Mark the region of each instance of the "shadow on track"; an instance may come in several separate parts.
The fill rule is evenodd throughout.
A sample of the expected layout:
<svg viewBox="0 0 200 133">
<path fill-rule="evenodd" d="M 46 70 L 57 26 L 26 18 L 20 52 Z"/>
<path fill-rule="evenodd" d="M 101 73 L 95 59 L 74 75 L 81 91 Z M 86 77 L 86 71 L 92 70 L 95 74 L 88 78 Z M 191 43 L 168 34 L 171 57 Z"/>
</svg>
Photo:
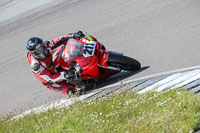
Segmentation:
<svg viewBox="0 0 200 133">
<path fill-rule="evenodd" d="M 97 81 L 99 82 L 89 84 L 86 90 L 87 92 L 93 90 L 101 88 L 115 83 L 130 77 L 137 74 L 138 73 L 143 71 L 149 68 L 149 66 L 144 66 L 146 67 L 142 67 L 140 70 L 132 72 L 133 71 L 127 71 L 118 73 L 112 76 L 107 79 L 102 81 Z"/>
</svg>

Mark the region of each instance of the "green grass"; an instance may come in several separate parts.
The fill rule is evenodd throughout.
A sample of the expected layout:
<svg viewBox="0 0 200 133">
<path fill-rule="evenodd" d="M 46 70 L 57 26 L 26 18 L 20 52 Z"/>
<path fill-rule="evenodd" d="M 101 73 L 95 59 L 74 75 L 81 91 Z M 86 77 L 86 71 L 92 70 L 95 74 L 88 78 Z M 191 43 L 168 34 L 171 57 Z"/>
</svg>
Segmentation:
<svg viewBox="0 0 200 133">
<path fill-rule="evenodd" d="M 112 97 L 107 97 L 95 100 L 76 103 L 67 108 L 60 108 L 62 109 L 55 108 L 46 112 L 38 114 L 32 114 L 20 119 L 10 122 L 0 121 L 0 132 L 23 132 L 27 133 L 36 132 L 68 132 L 87 133 L 89 132 L 94 133 L 99 132 L 104 133 L 110 133 L 114 132 L 121 133 L 129 132 L 133 133 L 148 132 L 156 133 L 165 132 L 173 133 L 181 132 L 186 133 L 195 131 L 200 125 L 200 99 L 199 95 L 195 94 L 183 89 L 174 89 L 164 93 L 150 92 L 142 95 L 129 92 L 125 93 Z"/>
</svg>

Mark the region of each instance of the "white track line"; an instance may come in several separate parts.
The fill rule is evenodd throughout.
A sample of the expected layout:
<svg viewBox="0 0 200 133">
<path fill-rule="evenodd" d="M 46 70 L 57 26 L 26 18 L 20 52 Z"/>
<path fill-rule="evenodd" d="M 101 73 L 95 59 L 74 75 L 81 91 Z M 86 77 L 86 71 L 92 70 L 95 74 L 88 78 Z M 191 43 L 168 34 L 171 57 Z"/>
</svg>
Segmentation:
<svg viewBox="0 0 200 133">
<path fill-rule="evenodd" d="M 160 73 L 147 76 L 141 77 L 142 78 L 133 79 L 125 81 L 118 82 L 114 84 L 110 85 L 107 86 L 102 88 L 104 90 L 105 89 L 119 85 L 126 84 L 142 80 L 153 78 L 159 76 L 169 75 L 170 74 L 182 72 L 189 71 L 197 69 L 200 69 L 200 66 L 194 66 L 192 67 L 184 68 L 171 71 L 164 72 Z"/>
<path fill-rule="evenodd" d="M 39 113 L 44 112 L 50 109 L 52 109 L 56 107 L 66 107 L 78 101 L 81 101 L 99 92 L 97 91 L 91 93 L 84 95 L 83 95 L 79 97 L 72 98 L 66 99 L 61 99 L 50 103 L 46 105 L 43 105 L 39 107 L 28 110 L 12 118 L 11 121 L 15 119 L 17 119 L 25 116 L 26 115 L 34 113 Z"/>
<path fill-rule="evenodd" d="M 183 81 L 185 82 L 180 83 L 170 89 L 172 89 L 182 87 L 185 85 L 189 84 L 189 83 L 198 79 L 200 79 L 200 72 L 199 74 L 193 77 L 189 78 L 190 79 Z"/>
<path fill-rule="evenodd" d="M 182 76 L 184 74 L 182 73 L 177 73 L 172 75 L 168 77 L 167 77 L 164 79 L 146 88 L 138 92 L 140 94 L 142 94 L 155 89 L 170 82 L 170 81 L 174 81 L 173 80 L 178 78 Z"/>
<path fill-rule="evenodd" d="M 200 73 L 200 70 L 195 70 L 193 71 L 184 73 L 184 75 L 181 75 L 183 76 L 177 78 L 170 82 L 157 88 L 156 91 L 159 91 L 157 92 L 162 91 L 167 88 L 169 89 L 169 88 L 173 87 L 173 86 L 185 81 L 186 80 L 190 78 L 195 76 L 196 75 Z"/>
</svg>

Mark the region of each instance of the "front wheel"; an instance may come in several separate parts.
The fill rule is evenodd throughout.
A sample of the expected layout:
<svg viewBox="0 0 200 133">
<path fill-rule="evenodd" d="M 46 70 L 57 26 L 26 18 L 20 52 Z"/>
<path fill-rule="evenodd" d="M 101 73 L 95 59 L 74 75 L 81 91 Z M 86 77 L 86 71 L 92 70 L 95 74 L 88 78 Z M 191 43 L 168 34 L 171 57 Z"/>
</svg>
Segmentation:
<svg viewBox="0 0 200 133">
<path fill-rule="evenodd" d="M 122 70 L 135 71 L 140 69 L 141 67 L 141 66 L 140 62 L 132 58 L 125 56 L 121 54 L 118 54 L 111 52 L 110 53 L 107 63 L 112 66 L 117 67 L 118 67 Z"/>
</svg>

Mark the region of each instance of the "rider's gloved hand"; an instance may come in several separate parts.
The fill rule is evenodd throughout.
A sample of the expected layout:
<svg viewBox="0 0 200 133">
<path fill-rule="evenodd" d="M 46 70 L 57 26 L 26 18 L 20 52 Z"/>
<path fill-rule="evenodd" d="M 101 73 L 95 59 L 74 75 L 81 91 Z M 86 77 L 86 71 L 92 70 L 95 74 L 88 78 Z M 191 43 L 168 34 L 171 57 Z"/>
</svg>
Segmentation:
<svg viewBox="0 0 200 133">
<path fill-rule="evenodd" d="M 85 33 L 84 35 L 82 31 L 77 31 L 79 32 L 75 32 L 73 35 L 73 39 L 74 38 L 78 40 L 80 40 L 80 39 L 85 37 Z"/>
</svg>

